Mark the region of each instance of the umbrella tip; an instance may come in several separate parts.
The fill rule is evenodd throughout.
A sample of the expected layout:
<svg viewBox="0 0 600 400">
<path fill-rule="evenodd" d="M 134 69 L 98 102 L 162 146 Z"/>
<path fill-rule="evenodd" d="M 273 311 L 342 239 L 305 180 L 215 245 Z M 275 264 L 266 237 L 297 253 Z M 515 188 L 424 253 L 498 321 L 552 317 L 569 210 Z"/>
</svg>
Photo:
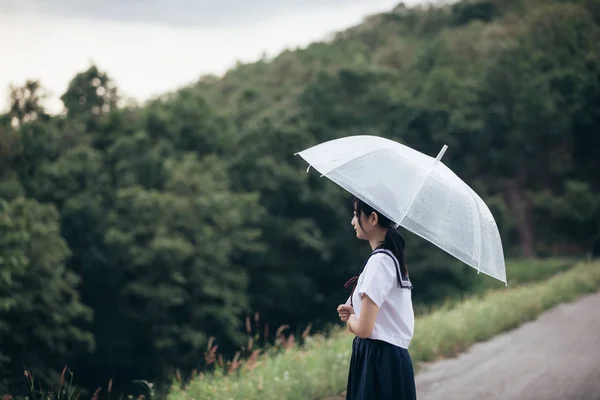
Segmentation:
<svg viewBox="0 0 600 400">
<path fill-rule="evenodd" d="M 445 143 L 441 150 L 438 154 L 436 158 L 437 161 L 441 160 L 441 159 L 446 151 L 448 147 Z"/>
</svg>

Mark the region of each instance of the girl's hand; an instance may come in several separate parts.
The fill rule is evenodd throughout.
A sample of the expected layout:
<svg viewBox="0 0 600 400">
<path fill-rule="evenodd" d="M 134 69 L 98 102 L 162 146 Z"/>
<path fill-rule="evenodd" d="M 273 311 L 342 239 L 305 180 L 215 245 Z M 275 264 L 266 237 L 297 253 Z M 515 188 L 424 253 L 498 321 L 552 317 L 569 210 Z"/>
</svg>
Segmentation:
<svg viewBox="0 0 600 400">
<path fill-rule="evenodd" d="M 347 322 L 350 316 L 354 314 L 354 311 L 352 306 L 345 304 L 340 304 L 337 308 L 338 314 L 342 322 Z"/>
</svg>

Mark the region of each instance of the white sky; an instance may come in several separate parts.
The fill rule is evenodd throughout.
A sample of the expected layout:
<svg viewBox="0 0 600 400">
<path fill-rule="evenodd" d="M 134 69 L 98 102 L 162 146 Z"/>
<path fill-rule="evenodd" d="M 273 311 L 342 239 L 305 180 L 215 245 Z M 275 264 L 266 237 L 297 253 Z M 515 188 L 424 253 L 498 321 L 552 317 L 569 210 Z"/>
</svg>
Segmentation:
<svg viewBox="0 0 600 400">
<path fill-rule="evenodd" d="M 290 11 L 272 12 L 269 18 L 246 23 L 198 28 L 191 25 L 163 24 L 143 21 L 95 20 L 40 13 L 6 12 L 4 7 L 0 8 L 0 109 L 5 110 L 7 106 L 8 88 L 10 84 L 21 85 L 28 79 L 39 80 L 52 97 L 47 106 L 50 112 L 59 112 L 63 104 L 58 100 L 75 74 L 88 68 L 92 61 L 115 81 L 122 95 L 141 101 L 195 81 L 202 75 L 208 73 L 221 74 L 238 62 L 255 61 L 264 52 L 271 57 L 288 47 L 305 46 L 312 42 L 324 39 L 330 34 L 357 24 L 367 15 L 390 10 L 399 2 L 395 0 L 366 0 L 358 2 L 351 1 L 318 7 L 315 3 L 299 12 Z M 405 4 L 426 3 L 419 0 L 408 0 Z"/>
</svg>

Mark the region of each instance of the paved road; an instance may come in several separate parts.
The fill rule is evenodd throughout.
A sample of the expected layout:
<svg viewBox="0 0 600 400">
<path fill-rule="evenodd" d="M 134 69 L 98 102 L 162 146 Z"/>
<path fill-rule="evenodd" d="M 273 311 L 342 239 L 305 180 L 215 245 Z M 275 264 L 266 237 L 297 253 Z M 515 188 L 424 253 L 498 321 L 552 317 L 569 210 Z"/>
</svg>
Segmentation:
<svg viewBox="0 0 600 400">
<path fill-rule="evenodd" d="M 483 343 L 474 345 L 466 352 L 456 358 L 436 362 L 423 368 L 416 378 L 418 400 L 582 400 L 600 400 L 600 292 L 583 298 L 573 303 L 560 305 L 541 315 L 538 319 Z"/>
</svg>

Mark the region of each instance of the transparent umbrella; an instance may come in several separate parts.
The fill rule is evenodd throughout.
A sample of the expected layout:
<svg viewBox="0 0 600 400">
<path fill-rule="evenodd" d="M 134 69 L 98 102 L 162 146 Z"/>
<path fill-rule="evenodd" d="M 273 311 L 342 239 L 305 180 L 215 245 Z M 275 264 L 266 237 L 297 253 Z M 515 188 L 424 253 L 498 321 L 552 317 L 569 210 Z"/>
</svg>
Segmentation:
<svg viewBox="0 0 600 400">
<path fill-rule="evenodd" d="M 505 263 L 501 239 L 497 225 L 488 207 L 475 192 L 440 160 L 448 147 L 444 146 L 436 158 L 426 155 L 407 146 L 382 137 L 366 135 L 359 135 L 341 138 L 322 143 L 297 153 L 313 168 L 349 192 L 367 203 L 400 226 L 427 240 L 476 270 L 506 283 Z"/>
</svg>

